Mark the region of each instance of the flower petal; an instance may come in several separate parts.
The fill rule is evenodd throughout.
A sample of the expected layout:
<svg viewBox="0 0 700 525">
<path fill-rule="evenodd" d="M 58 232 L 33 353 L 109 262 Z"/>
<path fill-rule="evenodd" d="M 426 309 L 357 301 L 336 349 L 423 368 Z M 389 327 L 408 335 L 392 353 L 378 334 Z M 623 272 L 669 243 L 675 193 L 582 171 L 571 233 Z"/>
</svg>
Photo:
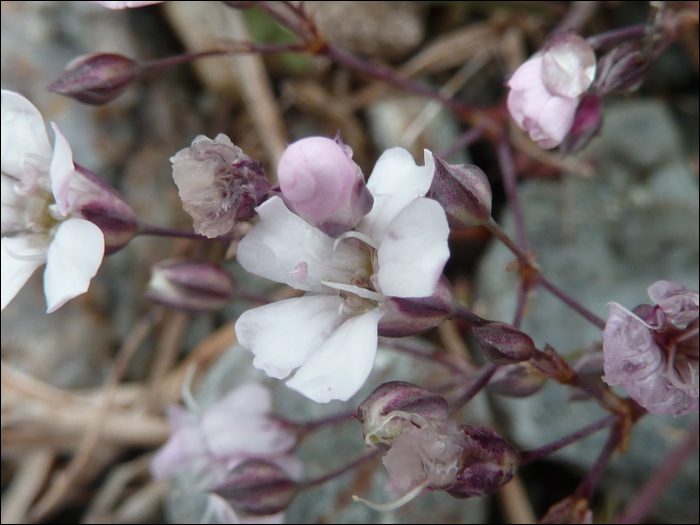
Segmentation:
<svg viewBox="0 0 700 525">
<path fill-rule="evenodd" d="M 403 148 L 396 147 L 387 150 L 380 156 L 368 181 L 367 185 L 375 200 L 372 210 L 358 223 L 357 230 L 376 240 L 380 240 L 390 222 L 413 200 L 426 194 L 432 182 L 435 167 L 432 152 L 424 150 L 425 166 L 417 166 L 411 154 Z"/>
<path fill-rule="evenodd" d="M 313 352 L 322 345 L 341 321 L 338 311 L 343 299 L 335 295 L 318 295 L 285 300 L 246 311 L 239 318 L 235 326 L 236 334 L 241 345 L 253 353 L 255 357 L 253 364 L 256 368 L 261 369 L 269 376 L 280 379 L 289 375 L 293 369 L 303 364 Z"/>
<path fill-rule="evenodd" d="M 12 177 L 25 182 L 26 173 L 25 158 L 28 155 L 38 156 L 46 160 L 46 168 L 52 156 L 52 151 L 43 119 L 38 109 L 24 97 L 17 93 L 7 90 L 2 90 L 1 117 L 2 126 L 0 126 L 1 148 L 1 171 Z"/>
<path fill-rule="evenodd" d="M 699 312 L 699 296 L 698 291 L 691 290 L 679 284 L 669 281 L 657 281 L 648 288 L 649 297 L 658 305 L 670 321 L 677 327 L 684 327 L 698 318 Z"/>
<path fill-rule="evenodd" d="M 174 432 L 172 434 L 164 446 L 160 448 L 153 458 L 150 468 L 152 476 L 158 480 L 167 478 L 175 474 L 183 467 L 192 468 L 192 462 L 205 459 L 208 453 L 203 432 L 198 424 L 186 424 Z"/>
<path fill-rule="evenodd" d="M 287 383 L 290 388 L 319 403 L 327 403 L 332 400 L 346 401 L 360 389 L 372 370 L 377 348 L 377 326 L 386 309 L 380 307 L 358 316 L 350 318 L 337 328 L 324 344 L 315 352 Z"/>
<path fill-rule="evenodd" d="M 306 291 L 321 292 L 323 288 L 321 280 L 349 283 L 358 269 L 365 266 L 366 254 L 346 243 L 341 243 L 334 249 L 334 239 L 324 234 L 290 211 L 279 197 L 273 197 L 256 208 L 260 216 L 260 221 L 241 241 L 238 248 L 237 259 L 243 268 L 250 272 L 277 282 L 286 283 L 295 288 Z M 306 262 L 306 271 L 302 280 L 293 279 L 299 272 L 292 273 L 299 265 Z"/>
<path fill-rule="evenodd" d="M 70 145 L 55 123 L 51 122 L 51 125 L 55 133 L 55 141 L 54 152 L 50 167 L 51 188 L 57 204 L 59 212 L 64 216 L 67 214 L 70 204 L 68 199 L 70 183 L 75 169 L 72 152 Z"/>
<path fill-rule="evenodd" d="M 378 281 L 381 291 L 384 295 L 396 297 L 425 297 L 433 294 L 450 254 L 447 242 L 449 228 L 444 210 L 435 200 L 424 198 L 417 198 L 402 210 L 387 227 L 378 250 Z"/>
<path fill-rule="evenodd" d="M 1 309 L 4 309 L 15 296 L 37 268 L 46 262 L 46 253 L 49 248 L 49 240 L 43 235 L 24 235 L 13 237 L 2 237 L 0 247 Z"/>
<path fill-rule="evenodd" d="M 104 236 L 101 230 L 91 222 L 76 218 L 70 218 L 60 225 L 48 250 L 47 265 L 44 276 L 44 288 L 47 301 L 47 313 L 53 312 L 71 299 L 87 291 L 90 281 L 99 268 L 104 254 Z"/>
</svg>

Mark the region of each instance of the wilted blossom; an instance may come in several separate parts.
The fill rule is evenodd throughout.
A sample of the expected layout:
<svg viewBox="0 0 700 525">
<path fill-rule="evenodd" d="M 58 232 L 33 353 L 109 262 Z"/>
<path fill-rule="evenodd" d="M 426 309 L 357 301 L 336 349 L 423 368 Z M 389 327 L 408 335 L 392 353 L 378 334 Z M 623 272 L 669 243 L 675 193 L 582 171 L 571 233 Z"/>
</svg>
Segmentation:
<svg viewBox="0 0 700 525">
<path fill-rule="evenodd" d="M 254 215 L 254 208 L 267 198 L 270 186 L 265 177 L 264 171 L 261 163 L 247 156 L 224 134 L 220 134 L 213 140 L 203 135 L 196 136 L 190 147 L 183 149 L 170 158 L 173 168 L 173 179 L 178 187 L 184 210 L 194 219 L 194 229 L 196 233 L 212 238 L 224 235 L 232 230 L 237 222 L 251 219 Z"/>
<path fill-rule="evenodd" d="M 699 301 L 698 292 L 669 281 L 658 281 L 648 288 L 649 296 L 657 305 L 640 305 L 631 312 L 612 302 L 603 335 L 605 381 L 611 385 L 622 385 L 629 396 L 654 415 L 672 414 L 678 416 L 699 411 L 698 358 L 698 331 Z"/>
<path fill-rule="evenodd" d="M 177 474 L 185 474 L 193 477 L 196 490 L 207 492 L 213 490 L 227 481 L 236 467 L 251 459 L 262 459 L 280 468 L 295 480 L 301 476 L 302 465 L 290 452 L 296 444 L 296 434 L 291 426 L 269 417 L 271 398 L 269 391 L 259 383 L 248 383 L 232 391 L 215 404 L 203 410 L 193 407 L 189 410 L 178 406 L 169 407 L 167 414 L 171 429 L 171 436 L 167 442 L 156 454 L 151 464 L 151 474 L 156 479 L 164 479 Z M 210 502 L 211 510 L 218 515 L 236 516 L 234 511 L 215 495 Z M 278 514 L 267 518 L 269 523 L 281 523 L 282 516 Z M 240 523 L 257 523 L 256 519 L 239 515 Z"/>
<path fill-rule="evenodd" d="M 392 298 L 429 298 L 436 292 L 449 251 L 447 244 L 449 230 L 443 209 L 437 202 L 423 197 L 429 188 L 433 177 L 434 163 L 431 152 L 425 151 L 425 166 L 417 166 L 409 152 L 401 148 L 392 148 L 380 156 L 367 185 L 374 199 L 372 210 L 354 227 L 334 239 L 290 211 L 280 197 L 273 197 L 256 209 L 261 219 L 239 244 L 237 257 L 240 264 L 250 272 L 307 292 L 307 296 L 282 301 L 245 312 L 236 323 L 236 333 L 241 344 L 255 354 L 254 366 L 263 370 L 271 377 L 282 379 L 298 368 L 293 378 L 286 383 L 289 387 L 318 402 L 325 403 L 333 399 L 346 400 L 358 391 L 370 373 L 373 366 L 382 319 L 387 312 Z M 415 329 L 407 315 L 405 336 Z M 392 326 L 396 331 L 397 319 L 392 319 Z"/>
<path fill-rule="evenodd" d="M 518 126 L 529 133 L 531 139 L 537 142 L 544 149 L 554 148 L 562 142 L 573 125 L 579 98 L 589 88 L 595 77 L 596 67 L 596 57 L 590 45 L 582 38 L 572 34 L 554 36 L 540 52 L 520 66 L 513 75 L 507 84 L 510 89 L 507 100 L 508 110 Z"/>
<path fill-rule="evenodd" d="M 74 164 L 70 145 L 54 123 L 55 145 L 51 147 L 41 114 L 26 98 L 12 91 L 2 90 L 2 283 L 2 309 L 10 302 L 36 269 L 45 263 L 44 284 L 48 312 L 54 311 L 70 299 L 87 291 L 90 281 L 97 271 L 105 253 L 111 253 L 123 247 L 135 233 L 136 223 L 132 210 L 114 190 L 89 171 Z"/>
</svg>

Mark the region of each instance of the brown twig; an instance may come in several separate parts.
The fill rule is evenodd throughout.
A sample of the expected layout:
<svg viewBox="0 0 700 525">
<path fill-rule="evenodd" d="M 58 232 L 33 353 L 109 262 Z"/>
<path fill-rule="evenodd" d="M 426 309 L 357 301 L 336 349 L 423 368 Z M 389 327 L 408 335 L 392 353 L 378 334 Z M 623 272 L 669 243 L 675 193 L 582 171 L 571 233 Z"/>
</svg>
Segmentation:
<svg viewBox="0 0 700 525">
<path fill-rule="evenodd" d="M 9 487 L 3 491 L 3 499 L 1 523 L 25 523 L 27 511 L 43 486 L 50 471 L 55 455 L 53 450 L 46 448 L 39 448 L 31 451 L 22 459 Z"/>
</svg>

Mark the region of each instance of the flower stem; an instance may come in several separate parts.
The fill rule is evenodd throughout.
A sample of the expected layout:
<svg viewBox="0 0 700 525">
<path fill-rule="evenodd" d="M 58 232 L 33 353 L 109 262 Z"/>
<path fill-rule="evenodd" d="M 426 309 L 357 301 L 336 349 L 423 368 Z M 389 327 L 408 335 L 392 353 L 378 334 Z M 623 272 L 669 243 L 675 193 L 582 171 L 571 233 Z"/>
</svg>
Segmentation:
<svg viewBox="0 0 700 525">
<path fill-rule="evenodd" d="M 630 524 L 641 523 L 650 510 L 668 486 L 698 442 L 699 428 L 696 420 L 693 427 L 686 436 L 662 462 L 645 485 L 629 504 L 615 522 L 621 524 Z"/>
<path fill-rule="evenodd" d="M 623 435 L 620 429 L 616 427 L 612 430 L 608 439 L 596 462 L 592 468 L 587 474 L 584 479 L 576 490 L 574 496 L 585 499 L 590 500 L 616 448 L 623 438 Z"/>
<path fill-rule="evenodd" d="M 587 41 L 592 48 L 597 49 L 609 44 L 624 40 L 642 37 L 647 29 L 648 25 L 644 23 L 613 30 L 589 37 Z"/>
<path fill-rule="evenodd" d="M 446 148 L 435 156 L 445 160 L 464 148 L 469 146 L 483 135 L 487 126 L 483 123 L 468 130 L 457 138 L 455 141 Z"/>
<path fill-rule="evenodd" d="M 222 236 L 211 238 L 197 234 L 197 233 L 174 229 L 167 228 L 163 228 L 142 223 L 139 223 L 135 236 L 142 235 L 149 235 L 165 237 L 172 237 L 210 241 L 215 241 L 230 242 L 235 239 L 231 236 Z"/>
<path fill-rule="evenodd" d="M 492 363 L 488 363 L 482 367 L 479 374 L 464 394 L 452 403 L 450 407 L 449 414 L 452 415 L 460 409 L 485 387 L 498 368 L 498 366 Z"/>
<path fill-rule="evenodd" d="M 553 284 L 540 273 L 538 273 L 536 277 L 537 282 L 571 308 L 577 312 L 583 317 L 596 326 L 602 331 L 605 327 L 605 321 L 579 303 L 574 299 Z"/>
<path fill-rule="evenodd" d="M 463 360 L 458 360 L 453 357 L 437 351 L 430 353 L 417 349 L 404 340 L 385 337 L 379 337 L 379 345 L 384 346 L 417 358 L 426 360 L 446 366 L 456 373 L 464 375 L 471 372 L 469 365 Z"/>
<path fill-rule="evenodd" d="M 586 426 L 571 434 L 546 445 L 535 449 L 520 451 L 520 466 L 548 456 L 570 444 L 585 438 L 595 433 L 604 428 L 611 426 L 621 419 L 619 415 L 612 414 Z"/>
<path fill-rule="evenodd" d="M 520 205 L 517 189 L 517 174 L 510 147 L 504 135 L 498 140 L 497 147 L 497 155 L 507 199 L 513 214 L 515 229 L 516 245 L 527 252 L 527 241 L 523 215 Z"/>
<path fill-rule="evenodd" d="M 335 414 L 310 421 L 302 423 L 289 423 L 298 429 L 296 430 L 301 434 L 305 434 L 320 427 L 327 425 L 331 425 L 342 422 L 354 419 L 356 413 L 354 411 L 337 414 Z"/>
<path fill-rule="evenodd" d="M 470 309 L 463 305 L 456 302 L 451 317 L 462 320 L 473 326 L 483 326 L 488 323 L 488 320 L 482 318 L 473 313 Z"/>
<path fill-rule="evenodd" d="M 379 449 L 374 450 L 364 454 L 347 464 L 334 471 L 319 477 L 303 481 L 299 483 L 299 491 L 321 485 L 326 482 L 336 478 L 356 468 L 366 462 L 380 455 L 383 451 Z"/>
</svg>

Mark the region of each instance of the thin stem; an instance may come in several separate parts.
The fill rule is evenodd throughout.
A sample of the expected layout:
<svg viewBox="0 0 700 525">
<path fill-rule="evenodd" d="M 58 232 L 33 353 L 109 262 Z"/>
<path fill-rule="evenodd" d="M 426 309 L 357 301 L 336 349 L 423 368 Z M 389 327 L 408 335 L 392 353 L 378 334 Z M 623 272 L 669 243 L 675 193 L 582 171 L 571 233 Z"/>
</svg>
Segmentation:
<svg viewBox="0 0 700 525">
<path fill-rule="evenodd" d="M 520 279 L 518 283 L 516 309 L 513 320 L 512 326 L 518 329 L 520 328 L 523 318 L 525 310 L 529 288 L 527 281 L 524 279 Z"/>
<path fill-rule="evenodd" d="M 297 428 L 298 431 L 304 434 L 323 426 L 335 424 L 341 422 L 352 420 L 355 418 L 356 412 L 352 411 L 339 414 L 335 414 L 310 421 L 301 423 L 287 422 Z"/>
<path fill-rule="evenodd" d="M 376 449 L 372 451 L 364 454 L 347 464 L 334 471 L 314 479 L 306 480 L 299 483 L 299 489 L 303 490 L 317 486 L 340 476 L 356 468 L 362 464 L 380 455 L 383 451 L 379 449 Z"/>
<path fill-rule="evenodd" d="M 453 310 L 451 317 L 462 320 L 473 326 L 483 326 L 489 322 L 489 321 L 480 317 L 475 314 L 468 308 L 462 304 L 456 303 Z"/>
<path fill-rule="evenodd" d="M 601 330 L 605 329 L 605 321 L 579 303 L 574 299 L 553 284 L 540 273 L 538 273 L 535 277 L 538 283 L 563 302 Z"/>
<path fill-rule="evenodd" d="M 553 31 L 552 35 L 569 32 L 579 33 L 586 24 L 595 13 L 600 5 L 600 1 L 579 1 L 572 1 L 568 11 Z"/>
<path fill-rule="evenodd" d="M 419 359 L 427 360 L 447 367 L 459 374 L 468 374 L 470 371 L 468 365 L 462 360 L 462 365 L 455 363 L 452 357 L 440 352 L 427 353 L 414 347 L 404 340 L 393 338 L 379 337 L 379 345 L 385 347 L 410 355 Z"/>
<path fill-rule="evenodd" d="M 696 420 L 694 427 L 688 432 L 686 436 L 665 459 L 651 476 L 646 484 L 628 505 L 614 523 L 629 524 L 641 523 L 656 502 L 666 489 L 698 442 L 699 428 Z"/>
<path fill-rule="evenodd" d="M 508 203 L 512 211 L 514 221 L 516 242 L 518 246 L 524 250 L 527 250 L 527 241 L 523 215 L 520 205 L 517 189 L 517 174 L 510 147 L 505 137 L 501 137 L 498 141 L 497 146 L 497 155 Z"/>
<path fill-rule="evenodd" d="M 498 368 L 498 366 L 492 363 L 488 363 L 482 367 L 480 373 L 464 394 L 461 396 L 451 404 L 449 414 L 452 415 L 465 405 L 485 387 Z"/>
<path fill-rule="evenodd" d="M 527 253 L 516 244 L 505 232 L 491 216 L 488 221 L 482 225 L 486 228 L 500 241 L 515 255 L 520 263 L 525 266 L 530 265 Z"/>
<path fill-rule="evenodd" d="M 143 235 L 149 235 L 165 237 L 172 237 L 192 239 L 213 241 L 232 242 L 235 238 L 231 236 L 222 236 L 211 238 L 192 232 L 167 228 L 163 228 L 142 223 L 140 223 L 134 236 Z"/>
<path fill-rule="evenodd" d="M 610 436 L 594 465 L 576 490 L 574 496 L 580 498 L 590 500 L 607 466 L 612 455 L 623 437 L 620 429 L 616 427 L 611 431 Z"/>
<path fill-rule="evenodd" d="M 605 417 L 597 421 L 586 426 L 571 434 L 539 448 L 522 451 L 519 453 L 520 457 L 520 465 L 522 465 L 544 458 L 573 443 L 589 436 L 604 428 L 611 426 L 620 420 L 620 416 L 612 414 Z"/>
<path fill-rule="evenodd" d="M 597 49 L 612 43 L 620 41 L 644 36 L 647 29 L 647 24 L 639 24 L 613 30 L 589 37 L 587 41 L 592 48 Z"/>
<path fill-rule="evenodd" d="M 469 146 L 483 135 L 485 130 L 488 127 L 484 123 L 471 128 L 461 135 L 450 145 L 435 156 L 444 159 L 448 158 L 459 151 Z"/>
</svg>

